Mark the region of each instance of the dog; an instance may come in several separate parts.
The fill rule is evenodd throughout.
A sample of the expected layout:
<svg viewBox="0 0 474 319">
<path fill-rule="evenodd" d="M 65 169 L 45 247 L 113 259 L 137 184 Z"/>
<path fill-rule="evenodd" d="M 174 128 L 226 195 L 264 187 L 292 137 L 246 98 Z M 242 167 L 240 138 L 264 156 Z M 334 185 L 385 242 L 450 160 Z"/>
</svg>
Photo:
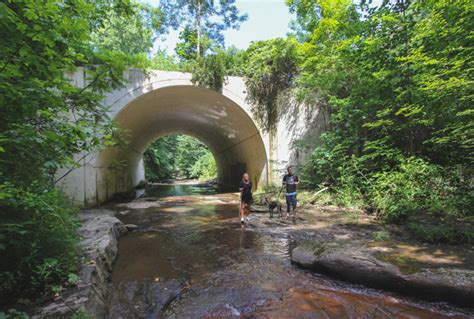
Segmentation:
<svg viewBox="0 0 474 319">
<path fill-rule="evenodd" d="M 265 196 L 264 199 L 264 201 L 268 207 L 270 218 L 273 218 L 275 208 L 277 210 L 278 218 L 282 218 L 282 203 L 277 199 L 272 198 L 269 196 Z"/>
</svg>

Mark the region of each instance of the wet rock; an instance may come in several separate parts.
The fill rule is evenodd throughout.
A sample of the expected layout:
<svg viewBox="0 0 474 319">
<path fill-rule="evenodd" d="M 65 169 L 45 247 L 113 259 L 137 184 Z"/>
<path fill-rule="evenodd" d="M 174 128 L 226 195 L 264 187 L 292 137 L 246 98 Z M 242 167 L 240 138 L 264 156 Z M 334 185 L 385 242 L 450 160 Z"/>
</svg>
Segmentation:
<svg viewBox="0 0 474 319">
<path fill-rule="evenodd" d="M 474 271 L 466 269 L 440 268 L 431 268 L 421 265 L 401 270 L 399 265 L 385 261 L 373 250 L 366 246 L 364 241 L 321 241 L 313 240 L 301 242 L 291 251 L 291 262 L 303 268 L 326 274 L 344 280 L 365 285 L 370 287 L 390 290 L 431 300 L 442 301 L 448 301 L 461 306 L 473 307 L 474 293 Z"/>
<path fill-rule="evenodd" d="M 380 282 L 387 284 L 396 285 L 399 278 L 398 268 L 390 264 L 380 261 L 371 255 L 367 250 L 362 247 L 355 247 L 353 243 L 348 244 L 343 242 L 334 241 L 332 242 L 307 242 L 293 249 L 291 256 L 292 263 L 296 264 L 304 268 L 335 275 L 340 278 L 349 281 L 363 284 L 369 282 L 375 285 Z"/>
<path fill-rule="evenodd" d="M 138 226 L 134 224 L 125 224 L 125 226 L 128 231 L 132 231 L 138 228 Z"/>
<path fill-rule="evenodd" d="M 117 212 L 118 215 L 121 216 L 125 216 L 130 213 L 130 210 L 125 210 Z"/>
<path fill-rule="evenodd" d="M 117 243 L 119 237 L 127 233 L 127 230 L 122 222 L 115 217 L 113 212 L 105 209 L 94 209 L 81 212 L 79 216 L 82 225 L 79 230 L 82 240 L 84 262 L 80 267 L 78 275 L 80 280 L 76 287 L 66 289 L 62 294 L 60 299 L 38 310 L 34 318 L 68 317 L 77 311 L 81 309 L 85 311 L 95 318 L 104 318 L 106 311 L 106 304 L 109 294 L 107 283 L 111 273 L 112 265 L 117 255 L 118 248 Z"/>
<path fill-rule="evenodd" d="M 175 280 L 161 281 L 146 280 L 140 281 L 128 281 L 120 283 L 113 287 L 110 300 L 110 305 L 107 317 L 111 319 L 128 318 L 160 318 L 163 311 L 182 293 L 184 280 L 176 279 Z"/>
<path fill-rule="evenodd" d="M 156 207 L 160 207 L 162 206 L 162 202 L 155 200 L 151 200 L 148 198 L 141 198 L 133 201 L 120 204 L 117 205 L 117 207 L 122 208 L 122 207 L 128 209 L 126 210 L 146 209 Z"/>
</svg>

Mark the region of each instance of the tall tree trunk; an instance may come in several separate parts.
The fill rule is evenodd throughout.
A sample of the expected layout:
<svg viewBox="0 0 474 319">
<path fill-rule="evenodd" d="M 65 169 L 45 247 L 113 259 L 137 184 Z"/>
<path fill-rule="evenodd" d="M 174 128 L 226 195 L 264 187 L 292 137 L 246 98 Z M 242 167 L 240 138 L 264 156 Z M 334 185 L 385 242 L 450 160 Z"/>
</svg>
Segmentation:
<svg viewBox="0 0 474 319">
<path fill-rule="evenodd" d="M 201 0 L 197 0 L 196 17 L 196 23 L 197 41 L 197 56 L 199 59 L 200 55 L 200 53 L 201 45 L 200 47 L 201 37 Z"/>
</svg>

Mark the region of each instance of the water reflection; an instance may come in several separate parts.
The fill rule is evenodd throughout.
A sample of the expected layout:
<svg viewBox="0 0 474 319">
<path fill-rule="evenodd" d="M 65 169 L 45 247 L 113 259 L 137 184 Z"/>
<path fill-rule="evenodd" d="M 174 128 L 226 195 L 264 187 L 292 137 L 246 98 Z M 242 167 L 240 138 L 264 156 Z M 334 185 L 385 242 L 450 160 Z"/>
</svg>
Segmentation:
<svg viewBox="0 0 474 319">
<path fill-rule="evenodd" d="M 110 299 L 109 318 L 148 318 L 169 317 L 176 318 L 231 317 L 245 316 L 267 318 L 445 318 L 450 314 L 440 311 L 432 311 L 421 305 L 412 305 L 391 295 L 345 284 L 306 272 L 292 266 L 289 261 L 289 251 L 292 244 L 287 229 L 265 227 L 263 223 L 241 227 L 238 217 L 239 208 L 236 194 L 219 194 L 217 188 L 192 185 L 166 185 L 149 189 L 144 201 L 151 205 L 121 204 L 119 210 L 126 208 L 129 212 L 119 217 L 125 222 L 139 225 L 136 230 L 120 239 L 118 260 L 114 266 L 112 280 L 112 295 Z M 266 215 L 257 215 L 255 220 L 266 219 Z M 449 317 L 464 317 L 451 313 Z"/>
<path fill-rule="evenodd" d="M 177 183 L 175 184 L 156 184 L 152 186 L 147 188 L 146 192 L 147 196 L 152 197 L 158 197 L 192 195 L 211 195 L 235 191 L 235 189 L 219 185 L 208 184 L 202 183 L 204 184 L 195 183 L 197 184 L 183 184 Z"/>
</svg>

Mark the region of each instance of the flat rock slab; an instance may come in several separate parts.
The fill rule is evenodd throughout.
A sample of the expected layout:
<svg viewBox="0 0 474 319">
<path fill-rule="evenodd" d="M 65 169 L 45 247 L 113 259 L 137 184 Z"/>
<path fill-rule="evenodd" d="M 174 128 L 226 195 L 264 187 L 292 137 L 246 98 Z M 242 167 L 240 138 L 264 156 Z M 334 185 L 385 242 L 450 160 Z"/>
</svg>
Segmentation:
<svg viewBox="0 0 474 319">
<path fill-rule="evenodd" d="M 46 318 L 69 317 L 79 310 L 83 310 L 90 314 L 93 318 L 104 318 L 106 311 L 106 304 L 109 294 L 107 286 L 113 263 L 117 255 L 118 248 L 117 243 L 119 237 L 127 233 L 127 230 L 122 222 L 115 217 L 112 211 L 105 209 L 94 209 L 81 212 L 79 216 L 82 225 L 79 230 L 82 239 L 81 244 L 83 251 L 84 261 L 81 266 L 78 274 L 80 281 L 76 287 L 70 288 L 63 292 L 58 300 L 40 309 L 33 318 Z"/>
<path fill-rule="evenodd" d="M 297 247 L 292 250 L 291 257 L 292 263 L 306 269 L 326 274 L 344 280 L 365 285 L 370 287 L 389 290 L 430 300 L 451 302 L 464 307 L 474 307 L 474 271 L 469 269 L 439 267 L 431 268 L 402 257 L 394 261 L 378 250 L 368 246 L 365 241 L 324 241 L 312 240 L 298 243 Z"/>
<path fill-rule="evenodd" d="M 110 308 L 106 318 L 111 319 L 145 318 L 150 319 L 163 317 L 162 313 L 174 300 L 180 296 L 183 291 L 184 280 L 176 279 L 165 281 L 161 281 L 157 282 L 152 280 L 136 281 L 128 281 L 120 283 L 112 287 L 111 298 L 110 304 L 115 306 Z M 127 302 L 122 301 L 127 300 Z"/>
</svg>

